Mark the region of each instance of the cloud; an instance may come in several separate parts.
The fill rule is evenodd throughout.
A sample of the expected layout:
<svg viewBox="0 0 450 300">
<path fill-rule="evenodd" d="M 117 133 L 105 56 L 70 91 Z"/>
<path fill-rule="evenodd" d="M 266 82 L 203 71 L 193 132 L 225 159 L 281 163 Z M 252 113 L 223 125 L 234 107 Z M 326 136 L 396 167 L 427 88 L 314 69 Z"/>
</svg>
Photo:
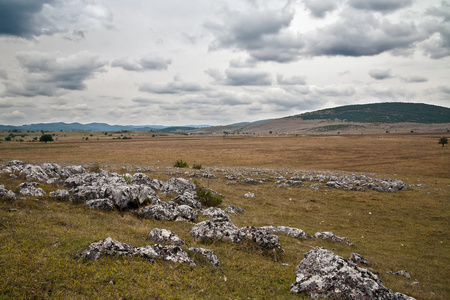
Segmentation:
<svg viewBox="0 0 450 300">
<path fill-rule="evenodd" d="M 249 12 L 231 11 L 225 12 L 222 23 L 214 22 L 205 23 L 205 27 L 212 32 L 215 38 L 214 42 L 210 46 L 210 50 L 215 50 L 225 48 L 232 48 L 245 51 L 256 61 L 273 61 L 283 63 L 295 61 L 299 59 L 300 51 L 305 45 L 302 37 L 298 34 L 294 33 L 288 29 L 294 16 L 294 13 L 286 9 L 284 10 L 258 10 Z"/>
<path fill-rule="evenodd" d="M 412 5 L 413 1 L 411 0 L 349 0 L 349 5 L 356 9 L 376 11 L 378 12 L 387 13 L 395 11 Z"/>
<path fill-rule="evenodd" d="M 111 64 L 112 67 L 120 67 L 128 71 L 132 71 L 141 72 L 151 70 L 167 70 L 169 65 L 172 63 L 172 59 L 165 59 L 161 57 L 144 57 L 139 59 L 131 60 L 127 58 L 122 58 L 114 60 Z"/>
<path fill-rule="evenodd" d="M 425 77 L 416 75 L 412 75 L 412 76 L 405 77 L 401 77 L 401 80 L 407 83 L 419 83 L 426 82 L 429 80 Z"/>
<path fill-rule="evenodd" d="M 306 83 L 306 77 L 304 76 L 295 76 L 288 78 L 286 78 L 282 75 L 277 75 L 277 83 L 280 85 L 305 85 Z"/>
<path fill-rule="evenodd" d="M 32 97 L 40 95 L 47 96 L 54 96 L 59 94 L 63 90 L 85 90 L 86 88 L 84 81 L 94 76 L 95 73 L 102 72 L 106 62 L 99 59 L 99 56 L 86 51 L 83 51 L 76 54 L 65 57 L 61 57 L 53 53 L 29 52 L 24 52 L 17 55 L 19 63 L 26 73 L 22 82 L 9 81 L 5 83 L 6 89 L 3 96 L 19 96 Z"/>
<path fill-rule="evenodd" d="M 9 121 L 25 120 L 28 116 L 24 113 L 17 110 L 16 110 L 12 112 L 7 112 L 0 115 L 0 119 L 10 122 Z"/>
<path fill-rule="evenodd" d="M 445 57 L 450 56 L 450 3 L 442 1 L 440 7 L 429 7 L 426 12 L 428 16 L 434 17 L 432 21 L 426 24 L 426 29 L 430 38 L 422 44 L 422 48 L 425 54 L 429 55 L 432 59 L 440 59 Z"/>
<path fill-rule="evenodd" d="M 155 84 L 156 83 L 145 83 L 140 85 L 139 90 L 145 92 L 156 94 L 173 94 L 194 93 L 199 92 L 207 90 L 207 88 L 196 82 L 190 82 L 182 81 L 177 75 L 172 82 Z"/>
<path fill-rule="evenodd" d="M 272 84 L 272 79 L 270 73 L 267 72 L 244 68 L 227 68 L 224 73 L 216 69 L 209 69 L 205 71 L 209 76 L 213 78 L 216 84 L 219 84 L 233 86 L 268 86 Z"/>
<path fill-rule="evenodd" d="M 408 49 L 414 46 L 415 43 L 422 40 L 426 37 L 425 34 L 419 32 L 413 22 L 407 22 L 393 23 L 386 18 L 376 17 L 373 13 L 350 10 L 342 11 L 340 18 L 337 22 L 315 30 L 305 35 L 305 39 L 307 42 L 307 49 L 305 53 L 312 56 L 318 56 L 322 55 L 331 56 L 351 56 L 355 57 L 366 56 L 373 56 L 386 52 L 401 49 Z"/>
<path fill-rule="evenodd" d="M 317 18 L 324 18 L 327 13 L 336 10 L 338 6 L 340 1 L 338 0 L 323 0 L 319 1 L 315 0 L 305 0 L 304 3 L 306 8 L 311 12 L 312 16 L 316 17 Z"/>
<path fill-rule="evenodd" d="M 107 6 L 90 1 L 66 0 L 35 0 L 31 1 L 23 0 L 2 0 L 0 3 L 0 35 L 14 36 L 29 39 L 42 35 L 52 35 L 56 33 L 72 31 L 77 39 L 81 38 L 80 33 L 84 34 L 83 28 L 93 28 L 99 25 L 112 28 L 112 14 Z"/>
<path fill-rule="evenodd" d="M 391 78 L 395 77 L 392 74 L 392 73 L 391 69 L 373 69 L 368 72 L 371 77 L 377 80 L 382 80 Z"/>
</svg>

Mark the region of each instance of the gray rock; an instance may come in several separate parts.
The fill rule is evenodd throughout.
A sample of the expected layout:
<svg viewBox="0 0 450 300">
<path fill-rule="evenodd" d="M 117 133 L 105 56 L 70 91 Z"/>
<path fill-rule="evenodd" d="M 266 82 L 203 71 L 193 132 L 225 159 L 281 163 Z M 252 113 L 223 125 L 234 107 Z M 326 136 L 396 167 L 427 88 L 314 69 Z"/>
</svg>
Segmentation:
<svg viewBox="0 0 450 300">
<path fill-rule="evenodd" d="M 409 273 L 405 270 L 401 270 L 396 272 L 388 271 L 385 273 L 398 276 L 402 276 L 408 279 L 411 279 L 411 277 Z"/>
<path fill-rule="evenodd" d="M 33 182 L 27 183 L 29 182 L 25 182 L 19 185 L 19 194 L 23 196 L 40 197 L 42 197 L 46 195 L 46 192 L 41 188 L 36 188 L 37 185 L 39 185 L 39 183 Z"/>
<path fill-rule="evenodd" d="M 65 178 L 67 178 L 74 175 L 81 174 L 85 173 L 86 172 L 84 168 L 81 166 L 66 166 L 68 167 L 64 167 L 61 173 L 61 176 Z"/>
<path fill-rule="evenodd" d="M 49 193 L 49 195 L 50 197 L 55 198 L 58 200 L 67 201 L 69 201 L 70 197 L 70 195 L 68 191 L 67 190 L 59 189 L 57 190 Z"/>
<path fill-rule="evenodd" d="M 202 205 L 199 201 L 195 199 L 196 195 L 192 192 L 187 191 L 171 200 L 179 204 L 182 204 L 190 206 L 191 208 L 198 209 L 202 209 Z"/>
<path fill-rule="evenodd" d="M 245 209 L 238 207 L 233 206 L 235 205 L 230 204 L 225 210 L 227 213 L 235 215 L 237 214 L 241 214 L 245 212 Z"/>
<path fill-rule="evenodd" d="M 244 197 L 249 198 L 255 198 L 256 196 L 256 194 L 255 193 L 247 192 L 248 193 L 244 194 Z"/>
<path fill-rule="evenodd" d="M 186 205 L 182 205 L 178 206 L 175 202 L 171 201 L 166 202 L 161 202 L 157 204 L 144 207 L 138 210 L 136 213 L 139 217 L 154 219 L 159 220 L 171 220 L 171 221 L 175 220 L 179 217 L 193 221 L 198 220 L 198 215 L 196 211 L 190 207 Z"/>
<path fill-rule="evenodd" d="M 27 164 L 23 169 L 20 174 L 26 177 L 26 179 L 31 181 L 32 180 L 44 182 L 48 180 L 50 178 L 49 177 L 43 169 L 39 166 L 34 166 L 30 164 Z"/>
<path fill-rule="evenodd" d="M 350 242 L 348 238 L 336 236 L 333 232 L 316 232 L 313 237 L 332 241 L 334 242 L 343 243 L 350 246 L 354 246 L 354 244 Z"/>
<path fill-rule="evenodd" d="M 157 242 L 155 243 L 172 244 L 177 246 L 181 246 L 185 245 L 185 243 L 181 238 L 171 231 L 166 229 L 160 229 L 156 228 L 152 230 L 147 238 L 152 241 Z"/>
<path fill-rule="evenodd" d="M 369 266 L 371 265 L 369 261 L 364 258 L 361 254 L 355 253 L 351 253 L 349 258 L 349 262 L 350 261 L 356 264 L 363 264 Z"/>
<path fill-rule="evenodd" d="M 111 211 L 115 210 L 114 209 L 114 204 L 110 199 L 104 198 L 106 199 L 95 199 L 87 201 L 86 200 L 86 204 L 89 208 L 94 209 L 101 209 Z"/>
<path fill-rule="evenodd" d="M 231 223 L 231 219 L 229 215 L 223 210 L 219 208 L 215 207 L 211 207 L 203 211 L 203 216 L 208 217 L 212 219 L 217 219 L 217 218 L 226 220 Z"/>
<path fill-rule="evenodd" d="M 268 230 L 270 233 L 277 234 L 282 234 L 300 239 L 311 239 L 312 237 L 304 231 L 300 229 L 291 227 L 281 226 L 265 226 L 261 228 Z"/>
<path fill-rule="evenodd" d="M 75 257 L 80 258 L 96 260 L 99 259 L 101 255 L 107 255 L 116 257 L 125 256 L 123 257 L 139 256 L 143 257 L 152 262 L 156 259 L 160 259 L 180 263 L 185 263 L 191 265 L 195 265 L 194 261 L 188 256 L 188 254 L 179 247 L 174 245 L 162 246 L 158 244 L 151 246 L 137 247 L 117 241 L 109 237 L 104 240 L 99 241 L 91 244 L 80 254 Z"/>
<path fill-rule="evenodd" d="M 221 268 L 221 266 L 220 262 L 215 253 L 211 250 L 206 249 L 202 248 L 195 248 L 191 247 L 190 249 L 189 247 L 189 251 L 197 252 L 201 254 L 204 257 L 213 265 L 219 268 Z"/>
<path fill-rule="evenodd" d="M 196 188 L 193 182 L 183 178 L 171 178 L 164 184 L 163 191 L 165 194 L 174 193 L 180 195 L 185 194 L 183 193 L 187 192 L 195 193 Z"/>
<path fill-rule="evenodd" d="M 281 253 L 285 251 L 280 246 L 278 236 L 272 234 L 267 230 L 263 228 L 260 228 L 252 226 L 247 226 L 239 229 L 238 234 L 240 239 L 246 239 L 254 241 L 261 249 L 266 250 L 273 250 Z"/>
<path fill-rule="evenodd" d="M 8 162 L 4 171 L 10 173 L 20 173 L 23 169 L 25 167 L 25 163 L 23 161 L 17 160 L 13 160 Z"/>
<path fill-rule="evenodd" d="M 63 173 L 63 168 L 59 165 L 55 163 L 44 163 L 42 166 L 42 168 L 45 172 L 50 178 L 60 178 Z"/>
<path fill-rule="evenodd" d="M 178 217 L 179 217 L 192 221 L 196 221 L 198 218 L 198 214 L 192 207 L 185 205 L 180 205 L 177 207 L 177 211 Z"/>
<path fill-rule="evenodd" d="M 354 299 L 399 299 L 414 299 L 403 294 L 396 293 L 384 286 L 381 281 L 376 275 L 365 269 L 361 268 L 326 249 L 321 248 L 312 250 L 305 254 L 305 258 L 297 267 L 295 273 L 295 281 L 290 288 L 291 293 L 305 293 L 312 298 Z"/>
<path fill-rule="evenodd" d="M 13 192 L 12 191 L 5 188 L 4 185 L 0 185 L 0 198 L 5 198 L 13 200 L 18 200 L 18 196 Z"/>
</svg>

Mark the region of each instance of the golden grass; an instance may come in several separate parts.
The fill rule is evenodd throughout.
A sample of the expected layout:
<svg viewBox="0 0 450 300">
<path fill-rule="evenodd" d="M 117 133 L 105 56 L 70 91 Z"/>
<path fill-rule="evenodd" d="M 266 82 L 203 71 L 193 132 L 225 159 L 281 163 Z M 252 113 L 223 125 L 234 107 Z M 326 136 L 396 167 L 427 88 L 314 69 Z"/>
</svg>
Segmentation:
<svg viewBox="0 0 450 300">
<path fill-rule="evenodd" d="M 152 178 L 169 179 L 169 172 L 195 172 L 191 169 L 167 169 L 179 158 L 191 164 L 201 164 L 219 178 L 215 179 L 199 178 L 199 182 L 225 195 L 223 206 L 230 204 L 247 209 L 244 214 L 232 217 L 237 226 L 283 225 L 301 228 L 311 235 L 319 231 L 332 231 L 338 235 L 347 237 L 357 246 L 353 247 L 319 240 L 302 241 L 284 236 L 279 236 L 285 255 L 277 263 L 250 245 L 235 245 L 223 242 L 216 242 L 206 245 L 193 240 L 189 234 L 191 226 L 187 223 L 137 219 L 129 213 L 106 212 L 90 210 L 82 205 L 60 202 L 45 198 L 39 200 L 23 199 L 16 201 L 0 200 L 0 298 L 75 298 L 232 299 L 302 299 L 302 296 L 289 294 L 289 286 L 294 280 L 294 270 L 307 251 L 316 246 L 323 246 L 347 258 L 351 252 L 358 252 L 372 263 L 373 272 L 377 273 L 387 287 L 420 299 L 448 299 L 450 295 L 449 239 L 450 195 L 449 148 L 438 146 L 436 136 L 392 136 L 380 138 L 373 136 L 287 137 L 245 137 L 241 138 L 168 136 L 152 138 L 144 134 L 137 134 L 130 140 L 106 139 L 99 133 L 87 141 L 82 141 L 79 132 L 77 137 L 67 136 L 53 143 L 1 142 L 0 157 L 3 162 L 18 158 L 27 162 L 96 163 L 110 170 L 118 170 L 123 166 L 151 167 L 157 171 L 146 173 Z M 171 229 L 191 246 L 209 248 L 217 254 L 223 267 L 220 271 L 207 266 L 193 267 L 164 262 L 151 264 L 139 259 L 125 259 L 103 258 L 96 262 L 74 260 L 74 256 L 90 243 L 109 236 L 138 247 L 147 244 L 146 236 L 155 227 Z M 424 183 L 429 187 L 425 189 L 413 188 L 395 193 L 362 192 L 294 187 L 278 189 L 272 180 L 258 186 L 241 183 L 226 185 L 225 173 L 212 167 L 228 167 L 254 178 L 273 176 L 271 170 L 264 175 L 252 173 L 252 167 L 272 169 L 287 176 L 296 170 L 329 170 L 373 173 L 373 177 L 389 177 L 403 180 L 410 184 Z M 7 188 L 15 190 L 20 182 L 2 174 L 0 180 Z M 406 269 L 414 280 L 385 274 L 387 270 L 396 271 Z M 254 192 L 257 198 L 244 198 L 246 192 Z M 421 283 L 417 286 L 409 285 L 415 280 Z M 50 186 L 44 186 L 46 191 L 55 190 Z"/>
</svg>

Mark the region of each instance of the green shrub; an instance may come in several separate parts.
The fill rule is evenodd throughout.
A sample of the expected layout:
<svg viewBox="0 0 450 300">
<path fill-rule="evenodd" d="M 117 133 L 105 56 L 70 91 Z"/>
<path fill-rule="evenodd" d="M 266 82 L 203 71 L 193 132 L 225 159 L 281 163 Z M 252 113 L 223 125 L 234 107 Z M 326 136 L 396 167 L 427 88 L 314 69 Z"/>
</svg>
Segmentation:
<svg viewBox="0 0 450 300">
<path fill-rule="evenodd" d="M 50 142 L 53 141 L 53 138 L 51 134 L 42 134 L 40 138 L 39 137 L 39 141 L 44 142 L 46 143 L 50 141 Z"/>
<path fill-rule="evenodd" d="M 174 165 L 174 167 L 181 168 L 188 168 L 189 166 L 186 161 L 185 163 L 183 160 L 177 160 Z"/>
<path fill-rule="evenodd" d="M 221 204 L 223 200 L 223 196 L 217 194 L 213 194 L 213 192 L 209 189 L 199 186 L 197 182 L 194 182 L 197 188 L 196 189 L 197 197 L 202 204 L 203 205 L 209 207 L 217 206 Z"/>
<path fill-rule="evenodd" d="M 201 164 L 194 164 L 193 167 L 193 169 L 197 169 L 199 170 L 203 167 L 202 166 Z"/>
<path fill-rule="evenodd" d="M 132 184 L 132 178 L 130 177 L 126 174 L 125 175 L 124 173 L 123 178 L 126 182 L 128 184 Z"/>
</svg>

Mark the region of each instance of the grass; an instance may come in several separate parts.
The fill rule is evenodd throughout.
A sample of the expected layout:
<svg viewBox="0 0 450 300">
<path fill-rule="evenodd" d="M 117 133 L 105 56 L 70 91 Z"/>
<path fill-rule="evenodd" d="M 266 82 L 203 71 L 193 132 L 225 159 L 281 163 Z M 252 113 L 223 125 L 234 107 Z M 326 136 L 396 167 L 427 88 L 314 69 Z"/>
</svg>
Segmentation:
<svg viewBox="0 0 450 300">
<path fill-rule="evenodd" d="M 294 280 L 294 270 L 306 252 L 317 246 L 323 246 L 346 258 L 353 252 L 358 252 L 372 263 L 373 272 L 377 273 L 387 287 L 419 299 L 449 299 L 448 279 L 450 275 L 449 258 L 450 180 L 448 147 L 441 147 L 431 136 L 357 137 L 275 137 L 232 139 L 213 137 L 154 137 L 133 136 L 132 140 L 96 141 L 94 136 L 86 142 L 70 140 L 54 142 L 55 146 L 77 146 L 77 149 L 68 148 L 2 151 L 2 160 L 20 159 L 31 162 L 77 163 L 115 171 L 123 167 L 150 167 L 156 171 L 146 173 L 152 178 L 169 179 L 172 173 L 188 176 L 182 171 L 170 167 L 179 156 L 216 175 L 217 179 L 198 178 L 200 184 L 215 190 L 224 196 L 222 208 L 230 204 L 247 209 L 244 214 L 231 217 L 237 226 L 285 225 L 302 229 L 311 235 L 319 231 L 332 231 L 338 235 L 347 237 L 357 246 L 353 247 L 320 240 L 303 241 L 280 235 L 280 242 L 286 253 L 277 261 L 262 253 L 250 243 L 234 244 L 218 241 L 202 245 L 189 235 L 191 225 L 187 223 L 138 219 L 128 212 L 122 213 L 91 210 L 84 206 L 46 198 L 27 198 L 16 201 L 0 199 L 0 298 L 77 298 L 230 299 L 303 299 L 302 295 L 290 295 L 289 286 Z M 74 259 L 88 244 L 108 237 L 137 246 L 144 246 L 150 242 L 145 238 L 153 228 L 165 228 L 174 231 L 191 247 L 204 247 L 214 251 L 222 264 L 222 270 L 204 264 L 194 267 L 166 262 L 149 263 L 139 258 L 120 259 L 104 257 L 95 262 Z M 232 172 L 259 179 L 283 175 L 287 177 L 301 169 L 334 170 L 371 173 L 376 177 L 401 179 L 410 184 L 424 183 L 428 189 L 413 188 L 395 193 L 362 192 L 294 187 L 277 189 L 273 180 L 257 186 L 238 182 L 229 186 L 225 174 Z M 1 173 L 0 183 L 16 192 L 21 181 Z M 410 273 L 413 280 L 386 274 L 387 270 L 396 271 L 404 269 Z M 58 187 L 41 185 L 47 193 Z M 243 197 L 246 192 L 256 193 L 256 198 Z M 409 284 L 415 280 L 421 282 L 417 287 Z"/>
</svg>

